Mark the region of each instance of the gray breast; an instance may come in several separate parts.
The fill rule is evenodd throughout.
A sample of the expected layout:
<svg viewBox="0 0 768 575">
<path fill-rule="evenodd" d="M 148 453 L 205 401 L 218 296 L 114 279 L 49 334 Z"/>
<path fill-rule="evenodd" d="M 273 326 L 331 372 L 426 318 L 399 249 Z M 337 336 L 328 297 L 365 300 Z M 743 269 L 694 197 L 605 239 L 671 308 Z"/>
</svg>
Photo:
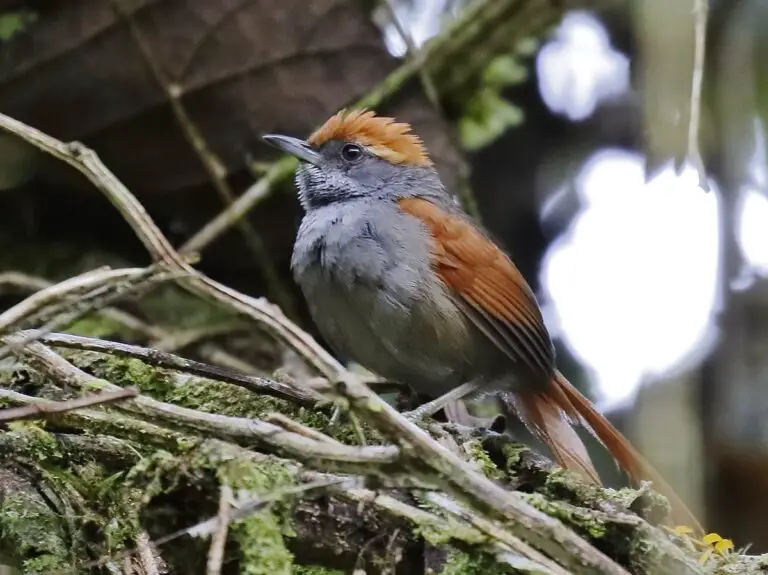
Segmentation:
<svg viewBox="0 0 768 575">
<path fill-rule="evenodd" d="M 418 220 L 400 212 L 394 204 L 378 201 L 374 206 L 362 200 L 335 204 L 308 212 L 301 225 L 295 245 L 292 261 L 293 273 L 303 292 L 313 317 L 323 335 L 342 358 L 354 360 L 382 376 L 407 383 L 418 389 L 427 386 L 433 394 L 436 387 L 447 389 L 465 381 L 473 358 L 471 329 L 434 275 L 430 266 L 426 231 Z"/>
</svg>

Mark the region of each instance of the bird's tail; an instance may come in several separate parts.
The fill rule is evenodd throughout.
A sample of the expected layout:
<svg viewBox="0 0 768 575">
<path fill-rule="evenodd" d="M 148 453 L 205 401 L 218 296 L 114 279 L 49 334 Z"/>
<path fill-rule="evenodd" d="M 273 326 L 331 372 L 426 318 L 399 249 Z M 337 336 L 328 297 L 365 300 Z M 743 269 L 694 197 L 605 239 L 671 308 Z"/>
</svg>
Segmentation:
<svg viewBox="0 0 768 575">
<path fill-rule="evenodd" d="M 561 466 L 579 472 L 592 482 L 602 484 L 583 443 L 572 427 L 571 423 L 580 423 L 605 446 L 620 468 L 634 481 L 652 481 L 654 489 L 669 499 L 672 512 L 672 519 L 678 524 L 686 525 L 703 533 L 703 529 L 697 519 L 674 491 L 651 465 L 607 419 L 595 409 L 594 405 L 583 395 L 558 371 L 547 393 L 534 395 L 520 394 L 515 397 L 515 409 L 520 418 L 532 432 L 548 445 Z"/>
</svg>

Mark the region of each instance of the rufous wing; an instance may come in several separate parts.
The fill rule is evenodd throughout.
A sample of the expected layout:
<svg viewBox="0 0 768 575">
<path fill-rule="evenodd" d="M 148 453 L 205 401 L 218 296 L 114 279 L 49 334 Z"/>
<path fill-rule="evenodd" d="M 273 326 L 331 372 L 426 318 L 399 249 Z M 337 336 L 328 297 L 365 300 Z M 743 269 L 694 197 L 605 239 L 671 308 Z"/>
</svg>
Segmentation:
<svg viewBox="0 0 768 575">
<path fill-rule="evenodd" d="M 432 237 L 431 250 L 435 272 L 452 293 L 456 302 L 468 318 L 519 367 L 522 378 L 531 378 L 529 392 L 516 394 L 513 408 L 529 429 L 550 447 L 555 457 L 562 466 L 578 472 L 594 483 L 601 483 L 584 445 L 565 417 L 580 422 L 579 414 L 564 396 L 550 395 L 555 368 L 553 347 L 532 290 L 510 258 L 465 217 L 452 213 L 424 199 L 410 198 L 399 201 L 403 211 L 419 219 L 428 229 Z"/>
<path fill-rule="evenodd" d="M 400 200 L 400 209 L 422 221 L 431 233 L 433 264 L 436 274 L 455 295 L 457 302 L 474 323 L 514 362 L 528 369 L 533 376 L 539 376 L 542 381 L 549 380 L 554 370 L 554 354 L 550 338 L 544 325 L 538 305 L 530 288 L 520 272 L 508 257 L 473 224 L 463 217 L 449 212 L 429 201 L 417 197 Z"/>
</svg>

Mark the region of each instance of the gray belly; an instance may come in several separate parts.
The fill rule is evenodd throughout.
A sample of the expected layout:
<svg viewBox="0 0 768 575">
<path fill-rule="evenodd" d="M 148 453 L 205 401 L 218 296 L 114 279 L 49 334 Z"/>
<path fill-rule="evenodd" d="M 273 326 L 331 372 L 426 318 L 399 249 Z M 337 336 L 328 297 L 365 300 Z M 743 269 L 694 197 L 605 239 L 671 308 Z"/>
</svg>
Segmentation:
<svg viewBox="0 0 768 575">
<path fill-rule="evenodd" d="M 437 395 L 470 379 L 475 358 L 473 329 L 432 274 L 424 236 L 412 243 L 406 239 L 425 232 L 407 216 L 399 214 L 384 230 L 371 222 L 383 220 L 381 215 L 375 219 L 351 217 L 319 222 L 305 219 L 296 242 L 292 264 L 294 275 L 302 290 L 313 318 L 324 337 L 342 359 L 353 360 L 381 376 L 408 384 L 423 393 Z M 408 249 L 408 245 L 424 246 L 424 250 Z M 322 224 L 323 234 L 317 231 L 318 224 Z"/>
</svg>

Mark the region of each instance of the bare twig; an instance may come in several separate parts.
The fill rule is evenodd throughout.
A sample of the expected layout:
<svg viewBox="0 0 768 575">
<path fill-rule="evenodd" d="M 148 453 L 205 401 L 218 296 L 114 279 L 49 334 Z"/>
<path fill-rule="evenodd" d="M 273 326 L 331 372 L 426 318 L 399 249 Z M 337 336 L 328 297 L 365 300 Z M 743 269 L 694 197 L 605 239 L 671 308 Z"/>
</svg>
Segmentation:
<svg viewBox="0 0 768 575">
<path fill-rule="evenodd" d="M 121 0 L 111 0 L 114 9 L 125 22 L 131 35 L 145 62 L 159 86 L 165 94 L 175 118 L 188 142 L 196 153 L 202 165 L 207 172 L 215 189 L 226 206 L 231 206 L 236 200 L 227 180 L 227 171 L 224 165 L 208 144 L 200 129 L 188 114 L 182 102 L 182 88 L 169 80 L 157 62 L 149 43 L 134 18 L 122 5 Z M 295 305 L 290 295 L 291 291 L 282 279 L 260 236 L 247 220 L 238 219 L 236 223 L 242 234 L 246 245 L 253 254 L 265 278 L 269 295 L 291 315 L 295 312 Z"/>
<path fill-rule="evenodd" d="M 180 337 L 161 328 L 147 323 L 124 311 L 114 308 L 107 307 L 96 311 L 97 314 L 115 323 L 152 341 L 154 346 L 167 351 L 172 351 L 169 347 L 191 345 L 196 342 L 190 340 L 189 336 L 184 335 Z M 197 346 L 197 351 L 205 360 L 245 373 L 254 374 L 263 371 L 212 343 L 205 343 Z M 9 286 L 29 292 L 39 291 L 55 285 L 47 279 L 18 272 L 0 273 L 0 292 L 4 286 Z"/>
<path fill-rule="evenodd" d="M 137 295 L 159 282 L 168 280 L 171 276 L 164 269 L 153 266 L 149 268 L 132 268 L 121 270 L 101 270 L 71 279 L 34 294 L 0 315 L 0 334 L 14 330 L 25 324 L 46 322 L 40 328 L 27 334 L 23 340 L 17 340 L 18 345 L 23 346 L 50 331 L 67 326 L 90 312 L 128 295 Z M 0 360 L 11 352 L 5 347 L 0 347 Z"/>
<path fill-rule="evenodd" d="M 313 406 L 322 396 L 310 390 L 259 377 L 249 375 L 184 358 L 164 351 L 100 339 L 68 334 L 56 333 L 43 336 L 39 339 L 49 346 L 77 349 L 139 359 L 149 365 L 169 369 L 236 385 L 257 393 L 286 399 L 305 406 Z"/>
<path fill-rule="evenodd" d="M 708 179 L 706 169 L 701 155 L 699 141 L 699 132 L 701 109 L 701 97 L 706 55 L 706 37 L 708 13 L 708 0 L 695 0 L 695 6 L 693 15 L 695 24 L 695 38 L 694 57 L 690 103 L 690 115 L 688 137 L 688 155 L 697 170 L 699 178 L 699 184 L 705 191 L 709 189 Z"/>
<path fill-rule="evenodd" d="M 161 565 L 162 561 L 157 554 L 153 544 L 149 536 L 145 531 L 141 531 L 136 538 L 137 553 L 144 575 L 159 575 L 166 570 L 161 570 Z"/>
<path fill-rule="evenodd" d="M 224 557 L 224 549 L 226 541 L 230 519 L 231 506 L 233 499 L 233 493 L 232 489 L 228 484 L 223 483 L 220 489 L 219 507 L 217 517 L 215 518 L 216 526 L 212 536 L 209 551 L 206 568 L 206 575 L 220 575 Z"/>
<path fill-rule="evenodd" d="M 83 408 L 114 403 L 127 398 L 136 396 L 138 392 L 135 388 L 125 388 L 119 390 L 115 390 L 64 401 L 46 401 L 45 403 L 33 404 L 21 407 L 0 410 L 0 423 L 6 423 L 14 421 L 37 418 L 44 418 L 52 414 L 58 414 Z"/>
<path fill-rule="evenodd" d="M 145 268 L 135 268 L 115 270 L 100 268 L 85 273 L 49 287 L 36 293 L 0 314 L 0 334 L 11 332 L 26 320 L 53 303 L 60 303 L 64 300 L 68 300 L 74 296 L 80 296 L 86 291 L 95 289 L 116 281 L 132 278 L 145 273 Z"/>
<path fill-rule="evenodd" d="M 296 166 L 295 160 L 290 157 L 285 157 L 273 164 L 263 177 L 252 185 L 230 205 L 202 228 L 179 249 L 180 253 L 185 254 L 200 252 L 237 222 L 241 221 L 246 214 L 263 200 L 269 196 L 275 184 L 286 179 L 294 170 Z"/>
<path fill-rule="evenodd" d="M 264 420 L 268 422 L 279 426 L 287 430 L 320 442 L 328 442 L 337 444 L 341 443 L 333 438 L 314 429 L 308 427 L 294 420 L 279 412 L 276 412 L 265 415 Z"/>
</svg>

